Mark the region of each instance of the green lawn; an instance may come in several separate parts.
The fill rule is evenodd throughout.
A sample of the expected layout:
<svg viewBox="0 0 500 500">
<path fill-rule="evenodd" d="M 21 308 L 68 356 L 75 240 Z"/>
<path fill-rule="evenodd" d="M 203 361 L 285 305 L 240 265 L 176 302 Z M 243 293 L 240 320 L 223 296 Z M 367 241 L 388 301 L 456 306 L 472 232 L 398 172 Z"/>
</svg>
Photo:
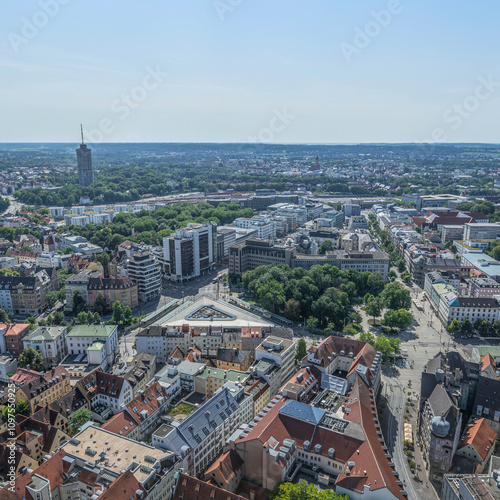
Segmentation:
<svg viewBox="0 0 500 500">
<path fill-rule="evenodd" d="M 172 409 L 168 414 L 168 416 L 174 417 L 178 415 L 185 415 L 187 416 L 195 410 L 195 406 L 186 404 L 184 403 L 180 403 L 177 407 Z"/>
</svg>

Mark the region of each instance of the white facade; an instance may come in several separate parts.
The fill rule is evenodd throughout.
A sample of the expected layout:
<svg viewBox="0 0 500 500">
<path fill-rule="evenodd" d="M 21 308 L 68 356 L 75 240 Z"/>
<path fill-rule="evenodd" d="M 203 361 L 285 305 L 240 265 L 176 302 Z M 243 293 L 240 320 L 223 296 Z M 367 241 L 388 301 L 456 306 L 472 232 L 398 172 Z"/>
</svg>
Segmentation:
<svg viewBox="0 0 500 500">
<path fill-rule="evenodd" d="M 49 207 L 49 212 L 51 217 L 54 218 L 60 218 L 64 217 L 64 207 Z"/>
<path fill-rule="evenodd" d="M 295 345 L 294 341 L 277 337 L 269 336 L 259 345 L 255 351 L 255 358 L 256 362 L 264 359 L 274 361 L 275 364 L 280 367 L 280 372 L 281 384 L 286 383 L 292 375 L 295 369 Z"/>
<path fill-rule="evenodd" d="M 44 367 L 47 368 L 58 365 L 64 358 L 67 354 L 67 345 L 66 343 L 67 327 L 47 327 L 39 326 L 32 332 L 23 339 L 23 344 L 25 349 L 31 347 L 42 354 L 44 361 Z"/>
<path fill-rule="evenodd" d="M 137 282 L 139 298 L 142 301 L 149 301 L 160 295 L 162 285 L 160 265 L 152 254 L 139 252 L 128 261 L 128 274 L 130 278 Z"/>
<path fill-rule="evenodd" d="M 101 342 L 105 344 L 105 349 L 107 366 L 112 365 L 115 353 L 118 347 L 118 327 L 113 325 L 107 326 L 85 326 L 81 325 L 74 328 L 66 337 L 67 347 L 67 351 L 69 355 L 74 354 L 87 354 L 87 349 L 95 342 Z"/>
</svg>

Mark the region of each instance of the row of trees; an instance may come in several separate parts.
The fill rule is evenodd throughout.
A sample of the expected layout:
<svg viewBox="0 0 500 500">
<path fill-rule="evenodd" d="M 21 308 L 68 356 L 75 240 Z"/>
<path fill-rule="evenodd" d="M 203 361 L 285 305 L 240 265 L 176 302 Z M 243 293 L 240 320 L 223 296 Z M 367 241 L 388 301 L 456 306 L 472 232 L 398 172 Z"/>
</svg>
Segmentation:
<svg viewBox="0 0 500 500">
<path fill-rule="evenodd" d="M 368 332 L 362 332 L 359 337 L 359 340 L 366 342 L 374 346 L 377 350 L 381 352 L 384 361 L 391 359 L 394 355 L 400 353 L 400 348 L 401 342 L 399 338 L 395 337 L 389 338 L 383 335 L 376 336 Z"/>
<path fill-rule="evenodd" d="M 500 336 L 500 320 L 496 319 L 492 322 L 485 319 L 477 319 L 473 324 L 467 317 L 462 323 L 458 319 L 454 319 L 448 327 L 448 331 L 455 334 L 465 334 L 463 335 L 473 334 L 475 330 L 482 335 L 491 335 Z"/>
</svg>

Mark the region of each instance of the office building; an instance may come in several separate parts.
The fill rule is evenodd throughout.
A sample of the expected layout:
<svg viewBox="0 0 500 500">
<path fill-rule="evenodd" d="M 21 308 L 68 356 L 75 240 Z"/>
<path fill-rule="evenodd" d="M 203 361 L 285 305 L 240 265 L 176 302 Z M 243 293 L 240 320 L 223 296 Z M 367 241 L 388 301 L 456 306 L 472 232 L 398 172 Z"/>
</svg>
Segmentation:
<svg viewBox="0 0 500 500">
<path fill-rule="evenodd" d="M 217 225 L 214 222 L 201 224 L 189 223 L 186 228 L 178 230 L 171 236 L 164 238 L 163 243 L 163 263 L 165 274 L 173 281 L 177 281 L 181 282 L 205 274 L 213 268 L 217 262 Z"/>
<path fill-rule="evenodd" d="M 131 279 L 137 283 L 139 300 L 145 302 L 155 299 L 160 295 L 162 286 L 161 272 L 160 265 L 154 256 L 150 253 L 141 251 L 132 256 L 128 262 L 128 274 Z"/>
<path fill-rule="evenodd" d="M 229 275 L 241 276 L 247 270 L 252 270 L 261 265 L 270 265 L 285 264 L 291 266 L 293 257 L 295 254 L 295 249 L 291 246 L 275 246 L 271 241 L 253 238 L 241 242 L 229 247 Z"/>
<path fill-rule="evenodd" d="M 91 154 L 91 149 L 87 147 L 84 143 L 83 136 L 83 127 L 82 129 L 82 142 L 80 146 L 76 151 L 77 155 L 77 167 L 79 182 L 79 186 L 88 186 L 94 182 L 93 175 L 92 163 Z"/>
</svg>

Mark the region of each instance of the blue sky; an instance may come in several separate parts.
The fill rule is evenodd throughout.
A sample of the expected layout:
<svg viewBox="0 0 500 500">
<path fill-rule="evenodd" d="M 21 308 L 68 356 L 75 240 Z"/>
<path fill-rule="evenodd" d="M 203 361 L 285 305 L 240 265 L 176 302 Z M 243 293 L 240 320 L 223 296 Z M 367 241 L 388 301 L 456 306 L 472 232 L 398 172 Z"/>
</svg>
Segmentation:
<svg viewBox="0 0 500 500">
<path fill-rule="evenodd" d="M 171 1 L 24 0 L 4 3 L 0 23 L 0 142 L 77 142 L 80 121 L 94 142 L 244 142 L 252 140 L 280 143 L 435 142 L 499 142 L 500 68 L 498 64 L 500 2 L 496 0 L 469 1 L 393 0 L 372 1 L 320 0 L 197 0 Z"/>
</svg>

